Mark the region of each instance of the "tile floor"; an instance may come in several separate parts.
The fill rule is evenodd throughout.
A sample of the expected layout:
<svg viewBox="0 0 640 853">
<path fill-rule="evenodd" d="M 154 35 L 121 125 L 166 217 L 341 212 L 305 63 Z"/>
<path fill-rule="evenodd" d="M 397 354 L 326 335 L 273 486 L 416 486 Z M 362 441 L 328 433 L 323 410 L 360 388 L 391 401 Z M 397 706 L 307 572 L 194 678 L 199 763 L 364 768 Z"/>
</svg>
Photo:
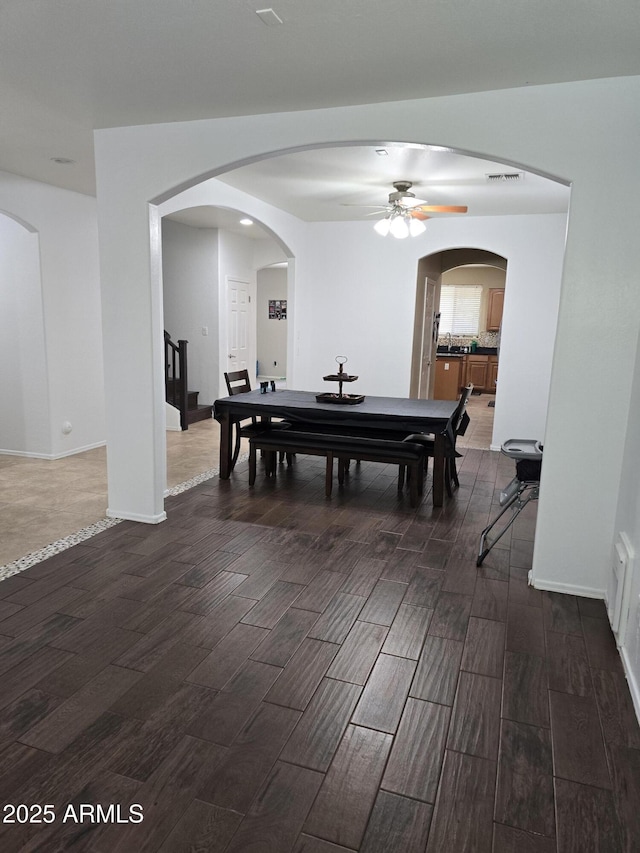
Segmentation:
<svg viewBox="0 0 640 853">
<path fill-rule="evenodd" d="M 104 518 L 107 506 L 106 449 L 102 447 L 55 461 L 4 455 L 0 455 L 0 567 L 42 548 Z M 167 432 L 167 480 L 169 489 L 218 466 L 219 424 L 211 420 L 192 425 L 187 432 Z"/>
<path fill-rule="evenodd" d="M 484 449 L 490 448 L 492 438 L 494 414 L 495 410 L 489 403 L 495 403 L 495 394 L 472 394 L 467 405 L 467 411 L 470 417 L 470 423 L 464 436 L 459 437 L 457 443 L 461 448 Z"/>
</svg>

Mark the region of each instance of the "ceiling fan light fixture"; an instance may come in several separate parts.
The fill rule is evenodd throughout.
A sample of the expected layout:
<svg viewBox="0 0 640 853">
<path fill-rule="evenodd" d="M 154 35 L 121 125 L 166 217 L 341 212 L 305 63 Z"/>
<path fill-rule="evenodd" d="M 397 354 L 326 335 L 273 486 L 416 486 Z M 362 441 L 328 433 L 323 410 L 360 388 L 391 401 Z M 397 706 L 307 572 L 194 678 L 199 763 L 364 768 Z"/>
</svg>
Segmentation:
<svg viewBox="0 0 640 853">
<path fill-rule="evenodd" d="M 414 237 L 420 235 L 426 231 L 426 227 L 422 221 L 413 217 L 411 217 L 409 225 L 409 229 L 410 235 Z"/>
<path fill-rule="evenodd" d="M 410 231 L 408 225 L 404 216 L 401 215 L 393 217 L 390 226 L 390 232 L 396 239 L 403 239 L 409 236 Z"/>
<path fill-rule="evenodd" d="M 387 216 L 385 218 L 377 221 L 374 226 L 374 230 L 381 236 L 387 236 L 390 230 L 390 220 Z"/>
</svg>

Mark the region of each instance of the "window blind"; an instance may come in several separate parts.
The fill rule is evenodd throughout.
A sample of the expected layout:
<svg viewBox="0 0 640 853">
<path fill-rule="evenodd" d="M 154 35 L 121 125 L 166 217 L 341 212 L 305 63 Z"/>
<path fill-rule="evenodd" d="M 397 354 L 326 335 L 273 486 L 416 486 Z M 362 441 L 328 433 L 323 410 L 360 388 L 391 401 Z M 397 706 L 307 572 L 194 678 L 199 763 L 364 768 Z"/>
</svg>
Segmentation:
<svg viewBox="0 0 640 853">
<path fill-rule="evenodd" d="M 439 334 L 451 333 L 453 335 L 477 335 L 479 331 L 480 306 L 482 293 L 482 285 L 443 285 L 441 289 L 440 302 L 440 319 Z"/>
</svg>

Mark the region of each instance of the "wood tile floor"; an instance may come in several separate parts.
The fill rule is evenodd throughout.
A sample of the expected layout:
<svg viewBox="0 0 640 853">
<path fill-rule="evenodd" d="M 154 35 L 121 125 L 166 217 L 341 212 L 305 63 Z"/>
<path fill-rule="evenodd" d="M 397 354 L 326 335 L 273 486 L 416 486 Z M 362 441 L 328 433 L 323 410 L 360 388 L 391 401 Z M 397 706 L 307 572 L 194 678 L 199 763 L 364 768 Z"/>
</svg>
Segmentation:
<svg viewBox="0 0 640 853">
<path fill-rule="evenodd" d="M 468 449 L 459 463 L 461 487 L 445 507 L 433 510 L 428 494 L 416 510 L 397 494 L 395 469 L 373 464 L 353 466 L 344 489 L 325 501 L 323 460 L 305 456 L 249 491 L 246 463 L 239 465 L 230 481 L 211 480 L 167 501 L 169 520 L 155 528 L 126 522 L 0 583 L 0 784 L 3 803 L 48 806 L 53 822 L 36 822 L 37 808 L 26 823 L 0 823 L 0 850 L 15 853 L 31 851 L 282 853 L 631 853 L 640 849 L 640 733 L 602 602 L 531 590 L 527 585 L 535 517 L 527 510 L 481 567 L 474 566 L 479 532 L 494 512 L 497 492 L 513 475 L 512 462 L 498 453 Z"/>
</svg>

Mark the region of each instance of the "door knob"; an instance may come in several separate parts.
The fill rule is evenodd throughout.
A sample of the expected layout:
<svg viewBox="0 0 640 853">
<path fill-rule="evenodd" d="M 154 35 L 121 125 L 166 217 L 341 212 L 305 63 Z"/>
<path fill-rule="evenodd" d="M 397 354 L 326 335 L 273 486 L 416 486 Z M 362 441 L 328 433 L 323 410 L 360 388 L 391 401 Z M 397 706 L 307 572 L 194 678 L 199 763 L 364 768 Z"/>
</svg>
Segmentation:
<svg viewBox="0 0 640 853">
<path fill-rule="evenodd" d="M 233 359 L 234 357 L 234 355 L 233 354 L 229 354 L 228 357 L 229 359 Z"/>
</svg>

